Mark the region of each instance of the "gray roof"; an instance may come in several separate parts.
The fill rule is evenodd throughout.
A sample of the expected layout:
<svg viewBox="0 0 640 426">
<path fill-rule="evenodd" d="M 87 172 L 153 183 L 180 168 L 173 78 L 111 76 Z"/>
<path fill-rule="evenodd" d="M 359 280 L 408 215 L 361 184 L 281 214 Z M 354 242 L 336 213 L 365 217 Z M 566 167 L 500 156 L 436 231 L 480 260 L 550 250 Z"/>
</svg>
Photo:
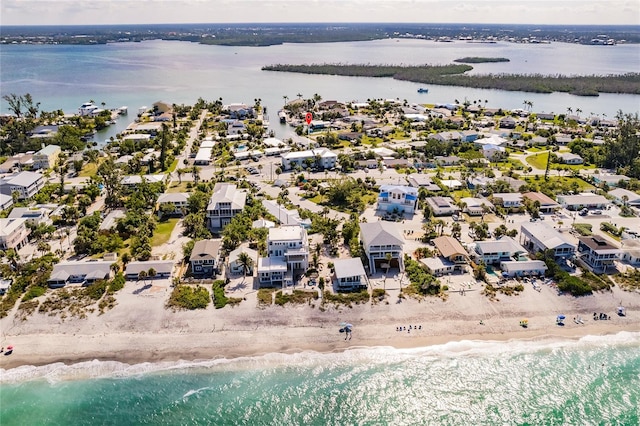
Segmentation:
<svg viewBox="0 0 640 426">
<path fill-rule="evenodd" d="M 564 244 L 575 247 L 576 246 L 557 230 L 543 222 L 534 222 L 532 223 L 523 223 L 521 226 L 521 232 L 526 233 L 538 240 L 542 244 L 544 245 L 546 249 L 554 249 Z"/>
<path fill-rule="evenodd" d="M 157 201 L 159 204 L 163 203 L 167 203 L 186 202 L 191 194 L 185 193 L 180 192 L 178 193 L 164 193 L 160 194 Z"/>
<path fill-rule="evenodd" d="M 245 206 L 247 194 L 243 191 L 237 189 L 236 185 L 227 183 L 218 183 L 214 186 L 214 190 L 208 205 L 207 210 L 216 210 L 219 203 L 230 203 L 232 209 L 242 210 Z"/>
<path fill-rule="evenodd" d="M 110 266 L 116 262 L 106 261 L 85 261 L 83 262 L 74 261 L 70 262 L 61 262 L 55 265 L 54 266 L 49 280 L 65 280 L 72 275 L 85 275 L 87 279 L 102 279 L 110 273 Z"/>
<path fill-rule="evenodd" d="M 478 248 L 482 253 L 495 253 L 499 252 L 515 254 L 520 253 L 526 253 L 526 250 L 518 243 L 512 238 L 507 236 L 503 236 L 497 240 L 492 240 L 478 241 L 475 243 L 477 252 Z"/>
<path fill-rule="evenodd" d="M 363 266 L 362 262 L 360 258 L 350 258 L 348 259 L 338 259 L 333 261 L 335 274 L 337 279 L 358 276 L 367 276 Z"/>
<path fill-rule="evenodd" d="M 39 180 L 43 179 L 42 175 L 38 173 L 28 171 L 24 171 L 17 174 L 6 179 L 4 183 L 11 185 L 18 186 L 28 187 L 30 186 Z"/>
<path fill-rule="evenodd" d="M 158 274 L 163 273 L 171 273 L 173 269 L 174 265 L 174 261 L 136 261 L 128 263 L 126 269 L 126 275 L 138 274 L 142 271 L 146 272 L 152 267 Z"/>
<path fill-rule="evenodd" d="M 400 233 L 396 224 L 392 222 L 380 221 L 360 224 L 361 239 L 366 248 L 373 245 L 396 245 L 401 246 L 404 244 L 402 236 Z"/>
<path fill-rule="evenodd" d="M 209 239 L 197 241 L 194 245 L 189 261 L 205 259 L 217 259 L 219 252 L 221 244 L 221 240 L 217 239 Z"/>
</svg>

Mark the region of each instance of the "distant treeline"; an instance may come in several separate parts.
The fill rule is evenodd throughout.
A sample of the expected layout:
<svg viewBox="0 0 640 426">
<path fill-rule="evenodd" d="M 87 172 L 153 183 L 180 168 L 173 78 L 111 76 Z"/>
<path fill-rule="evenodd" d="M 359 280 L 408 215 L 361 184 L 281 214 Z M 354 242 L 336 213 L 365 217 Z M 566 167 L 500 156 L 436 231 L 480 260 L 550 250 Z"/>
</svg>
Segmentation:
<svg viewBox="0 0 640 426">
<path fill-rule="evenodd" d="M 509 58 L 495 57 L 465 57 L 463 58 L 455 59 L 454 62 L 461 63 L 482 63 L 503 62 L 510 62 Z"/>
<path fill-rule="evenodd" d="M 353 65 L 337 64 L 286 65 L 279 64 L 262 67 L 263 70 L 316 74 L 371 77 L 391 77 L 395 79 L 409 81 L 417 83 L 515 91 L 542 93 L 565 92 L 576 95 L 585 96 L 597 96 L 601 93 L 613 93 L 640 94 L 640 73 L 630 73 L 618 75 L 600 75 L 578 76 L 528 74 L 523 75 L 507 74 L 468 75 L 464 73 L 474 68 L 468 65 L 449 65 L 435 66 L 431 65 L 413 66 L 374 65 L 355 64 Z"/>
</svg>

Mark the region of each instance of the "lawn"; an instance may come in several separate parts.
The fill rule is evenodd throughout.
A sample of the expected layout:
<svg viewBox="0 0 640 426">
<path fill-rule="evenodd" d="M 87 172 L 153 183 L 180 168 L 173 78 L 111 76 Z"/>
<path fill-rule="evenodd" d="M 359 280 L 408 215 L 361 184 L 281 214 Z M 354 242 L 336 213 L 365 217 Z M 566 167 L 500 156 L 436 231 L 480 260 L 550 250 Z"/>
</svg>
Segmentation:
<svg viewBox="0 0 640 426">
<path fill-rule="evenodd" d="M 87 163 L 85 164 L 84 164 L 79 174 L 77 175 L 80 177 L 90 177 L 95 175 L 97 171 L 98 165 L 99 164 L 93 163 Z"/>
<path fill-rule="evenodd" d="M 534 147 L 527 148 L 526 152 L 531 152 L 535 153 L 547 150 L 546 148 L 535 147 Z"/>
<path fill-rule="evenodd" d="M 174 160 L 166 172 L 171 173 L 175 171 L 178 164 L 179 159 L 174 159 Z"/>
<path fill-rule="evenodd" d="M 172 232 L 178 222 L 179 219 L 175 218 L 171 218 L 164 221 L 159 222 L 157 225 L 151 240 L 151 245 L 154 247 L 161 245 L 169 241 Z"/>
<path fill-rule="evenodd" d="M 549 151 L 529 156 L 526 157 L 526 160 L 532 167 L 543 170 L 547 168 L 546 167 L 549 155 Z"/>
<path fill-rule="evenodd" d="M 188 192 L 188 188 L 187 187 L 189 183 L 194 184 L 191 182 L 183 182 L 181 183 L 172 183 L 166 190 L 167 193 L 171 193 Z"/>
</svg>

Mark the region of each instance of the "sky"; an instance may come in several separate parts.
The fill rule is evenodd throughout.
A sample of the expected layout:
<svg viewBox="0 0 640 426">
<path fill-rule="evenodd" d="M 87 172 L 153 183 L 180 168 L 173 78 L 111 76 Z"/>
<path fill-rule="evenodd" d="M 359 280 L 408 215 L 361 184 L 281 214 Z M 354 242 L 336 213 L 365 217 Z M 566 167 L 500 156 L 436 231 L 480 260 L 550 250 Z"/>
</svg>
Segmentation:
<svg viewBox="0 0 640 426">
<path fill-rule="evenodd" d="M 455 23 L 540 24 L 569 24 L 640 25 L 640 0 L 461 0 L 241 0 L 0 0 L 0 25 L 58 25 L 113 24 L 188 23 L 257 23 L 280 22 L 348 22 Z"/>
</svg>

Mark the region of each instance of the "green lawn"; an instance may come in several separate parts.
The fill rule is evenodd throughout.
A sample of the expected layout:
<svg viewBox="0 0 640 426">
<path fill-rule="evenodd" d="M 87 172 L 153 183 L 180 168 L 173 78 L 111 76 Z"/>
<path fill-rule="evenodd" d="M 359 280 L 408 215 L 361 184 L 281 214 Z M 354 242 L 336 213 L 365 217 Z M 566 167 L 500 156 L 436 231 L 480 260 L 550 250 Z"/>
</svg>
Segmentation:
<svg viewBox="0 0 640 426">
<path fill-rule="evenodd" d="M 182 183 L 172 183 L 166 190 L 167 193 L 171 193 L 188 192 L 188 191 L 187 187 L 189 183 L 193 183 L 191 182 L 187 182 L 183 181 Z"/>
<path fill-rule="evenodd" d="M 546 167 L 549 155 L 549 151 L 529 156 L 525 158 L 526 160 L 532 167 L 543 170 L 547 168 Z"/>
<path fill-rule="evenodd" d="M 530 147 L 529 149 L 528 147 L 526 151 L 535 153 L 538 152 L 545 151 L 546 149 L 547 148 L 534 147 Z"/>
<path fill-rule="evenodd" d="M 175 159 L 170 166 L 167 171 L 169 173 L 171 173 L 175 171 L 178 164 L 179 159 Z"/>
<path fill-rule="evenodd" d="M 80 177 L 90 177 L 96 174 L 98 166 L 97 164 L 93 163 L 88 163 L 84 164 L 79 174 L 77 175 Z"/>
<path fill-rule="evenodd" d="M 172 232 L 178 222 L 179 219 L 175 218 L 171 218 L 164 221 L 159 222 L 157 225 L 151 240 L 151 245 L 155 247 L 163 244 L 169 241 Z"/>
</svg>

